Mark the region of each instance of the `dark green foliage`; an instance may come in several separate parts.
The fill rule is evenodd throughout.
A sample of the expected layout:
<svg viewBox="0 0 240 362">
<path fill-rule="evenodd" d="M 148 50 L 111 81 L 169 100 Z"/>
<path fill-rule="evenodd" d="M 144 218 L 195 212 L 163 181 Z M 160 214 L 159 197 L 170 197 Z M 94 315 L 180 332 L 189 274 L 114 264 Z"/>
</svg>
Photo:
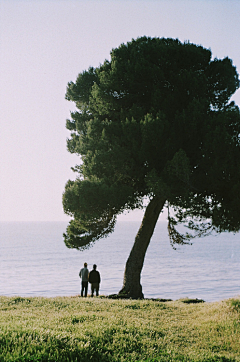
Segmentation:
<svg viewBox="0 0 240 362">
<path fill-rule="evenodd" d="M 7 361 L 11 362 L 80 362 L 97 361 L 106 362 L 111 360 L 101 351 L 95 349 L 94 341 L 86 348 L 82 348 L 77 345 L 79 341 L 64 337 L 47 335 L 44 337 L 37 334 L 38 333 L 14 332 L 10 332 L 0 335 L 0 343 L 1 347 L 0 356 L 0 361 L 3 362 Z M 18 341 L 18 348 L 16 348 L 16 341 Z"/>
<path fill-rule="evenodd" d="M 235 310 L 235 311 L 240 312 L 240 300 L 238 299 L 231 299 L 230 302 L 231 307 Z"/>
<path fill-rule="evenodd" d="M 234 358 L 220 357 L 215 357 L 211 358 L 208 358 L 203 360 L 203 362 L 234 362 L 238 361 Z"/>
<path fill-rule="evenodd" d="M 182 43 L 178 40 L 141 37 L 111 51 L 111 61 L 106 61 L 96 69 L 90 68 L 79 75 L 75 83 L 69 82 L 65 99 L 75 102 L 78 110 L 71 114 L 72 119 L 67 121 L 67 128 L 72 132 L 67 144 L 69 152 L 81 155 L 82 164 L 73 168 L 79 175 L 76 181 L 69 181 L 66 185 L 63 201 L 64 211 L 73 217 L 65 235 L 65 242 L 68 247 L 84 248 L 97 239 L 102 237 L 113 231 L 117 215 L 124 211 L 142 207 L 144 198 L 151 198 L 158 196 L 165 199 L 167 204 L 175 209 L 176 223 L 187 221 L 193 233 L 204 235 L 214 229 L 218 232 L 229 231 L 237 232 L 240 228 L 240 117 L 239 108 L 229 99 L 239 86 L 238 73 L 229 58 L 211 60 L 211 50 L 189 43 Z M 174 220 L 170 218 L 170 238 L 173 244 L 177 242 L 184 243 L 184 239 L 174 230 Z"/>
<path fill-rule="evenodd" d="M 187 299 L 183 299 L 182 302 L 188 304 L 189 304 L 204 303 L 205 301 L 201 299 L 196 299 L 198 298 L 194 299 L 186 298 Z"/>
</svg>

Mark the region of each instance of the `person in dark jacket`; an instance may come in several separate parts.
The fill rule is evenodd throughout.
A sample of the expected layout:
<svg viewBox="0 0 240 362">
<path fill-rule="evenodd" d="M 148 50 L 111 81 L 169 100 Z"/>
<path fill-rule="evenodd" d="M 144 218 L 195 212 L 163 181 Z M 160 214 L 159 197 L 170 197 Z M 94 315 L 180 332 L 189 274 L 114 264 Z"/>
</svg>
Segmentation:
<svg viewBox="0 0 240 362">
<path fill-rule="evenodd" d="M 89 274 L 89 281 L 91 284 L 91 296 L 92 298 L 94 294 L 94 290 L 96 290 L 96 296 L 100 295 L 99 294 L 99 285 L 101 280 L 100 277 L 100 273 L 95 269 L 97 268 L 96 264 L 93 265 L 93 269 Z"/>
</svg>

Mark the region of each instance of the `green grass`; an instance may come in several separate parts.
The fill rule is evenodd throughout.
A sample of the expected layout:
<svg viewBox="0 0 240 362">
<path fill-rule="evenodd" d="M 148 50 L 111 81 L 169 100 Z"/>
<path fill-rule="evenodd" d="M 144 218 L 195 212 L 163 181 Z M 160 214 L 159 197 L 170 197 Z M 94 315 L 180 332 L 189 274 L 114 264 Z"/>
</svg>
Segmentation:
<svg viewBox="0 0 240 362">
<path fill-rule="evenodd" d="M 0 361 L 28 362 L 43 361 L 89 361 L 109 362 L 116 361 L 175 362 L 179 361 L 212 362 L 235 362 L 240 361 L 240 300 L 234 299 L 213 303 L 186 303 L 186 301 L 164 302 L 148 300 L 115 300 L 104 298 L 82 298 L 78 297 L 39 298 L 0 297 Z"/>
</svg>

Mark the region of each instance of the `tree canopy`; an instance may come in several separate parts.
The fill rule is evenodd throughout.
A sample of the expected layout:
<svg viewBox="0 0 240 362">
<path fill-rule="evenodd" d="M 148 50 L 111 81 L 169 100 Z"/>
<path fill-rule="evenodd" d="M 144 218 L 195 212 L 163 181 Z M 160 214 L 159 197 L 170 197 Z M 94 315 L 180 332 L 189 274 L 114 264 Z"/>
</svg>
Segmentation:
<svg viewBox="0 0 240 362">
<path fill-rule="evenodd" d="M 238 106 L 230 98 L 239 86 L 238 74 L 230 59 L 212 59 L 211 51 L 201 46 L 173 39 L 141 37 L 111 51 L 111 60 L 95 68 L 91 67 L 78 75 L 76 82 L 68 83 L 66 99 L 75 102 L 78 111 L 71 113 L 71 119 L 67 121 L 67 127 L 72 133 L 67 142 L 68 151 L 81 156 L 81 163 L 73 168 L 78 174 L 76 180 L 67 182 L 63 198 L 64 211 L 73 217 L 65 235 L 65 242 L 67 246 L 81 249 L 113 231 L 117 216 L 124 211 L 143 207 L 143 203 L 146 198 L 155 205 L 156 219 L 164 206 L 168 205 L 175 209 L 175 222 L 188 221 L 192 230 L 238 231 L 240 226 L 240 114 Z M 174 226 L 170 229 L 170 237 L 174 241 Z M 153 221 L 152 230 L 147 238 L 150 240 L 155 225 Z"/>
</svg>

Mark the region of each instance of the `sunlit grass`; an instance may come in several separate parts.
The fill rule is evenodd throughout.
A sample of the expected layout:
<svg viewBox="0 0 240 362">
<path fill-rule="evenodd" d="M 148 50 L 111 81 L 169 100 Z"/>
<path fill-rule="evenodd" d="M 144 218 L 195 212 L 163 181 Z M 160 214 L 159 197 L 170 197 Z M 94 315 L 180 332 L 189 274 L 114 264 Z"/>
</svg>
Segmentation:
<svg viewBox="0 0 240 362">
<path fill-rule="evenodd" d="M 203 303 L 193 304 L 180 301 L 163 303 L 158 301 L 144 300 L 114 300 L 103 298 L 82 298 L 78 297 L 39 298 L 0 297 L 0 361 L 107 361 L 194 361 L 231 362 L 240 360 L 240 299 L 234 299 L 213 303 Z"/>
</svg>

